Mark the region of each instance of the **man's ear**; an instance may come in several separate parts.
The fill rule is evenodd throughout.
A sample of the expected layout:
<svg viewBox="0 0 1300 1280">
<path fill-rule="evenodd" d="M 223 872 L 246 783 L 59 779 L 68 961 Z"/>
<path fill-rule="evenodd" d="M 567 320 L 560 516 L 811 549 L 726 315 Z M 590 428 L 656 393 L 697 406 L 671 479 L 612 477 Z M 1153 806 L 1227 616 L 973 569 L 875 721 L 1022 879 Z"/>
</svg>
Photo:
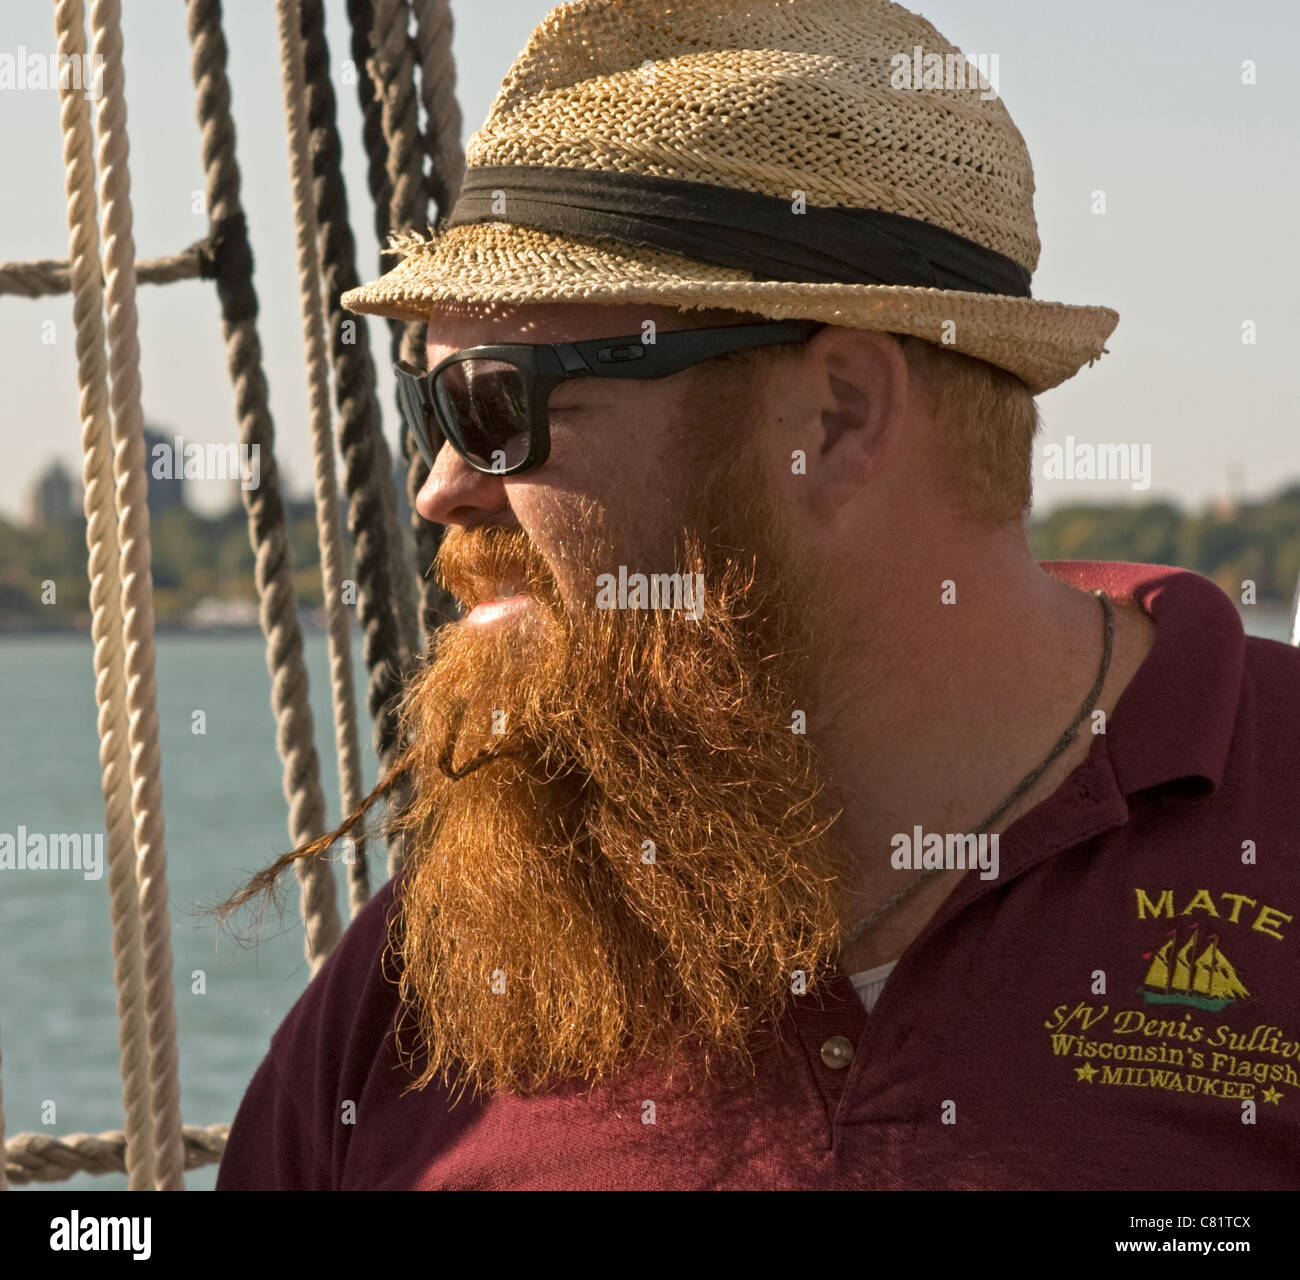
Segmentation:
<svg viewBox="0 0 1300 1280">
<path fill-rule="evenodd" d="M 909 395 L 915 392 L 901 344 L 891 334 L 837 327 L 821 331 L 809 344 L 810 373 L 817 412 L 815 455 L 809 457 L 809 472 L 820 472 L 825 484 L 843 483 L 858 489 L 878 472 L 884 454 L 901 429 L 907 415 Z"/>
</svg>

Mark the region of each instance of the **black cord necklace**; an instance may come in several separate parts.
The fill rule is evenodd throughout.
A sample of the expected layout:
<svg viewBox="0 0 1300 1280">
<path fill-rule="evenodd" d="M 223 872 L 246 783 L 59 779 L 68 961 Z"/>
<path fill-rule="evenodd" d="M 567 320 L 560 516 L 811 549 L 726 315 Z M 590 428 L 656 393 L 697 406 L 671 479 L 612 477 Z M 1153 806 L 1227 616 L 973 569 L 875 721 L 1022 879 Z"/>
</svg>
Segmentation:
<svg viewBox="0 0 1300 1280">
<path fill-rule="evenodd" d="M 1082 710 L 1045 759 L 1021 781 L 1008 797 L 980 824 L 973 834 L 980 835 L 1036 782 L 1047 768 L 1072 742 L 1081 724 L 1095 709 L 1107 676 L 1111 658 L 1114 626 L 1113 613 L 1106 593 L 1099 588 L 1092 593 L 1100 600 L 1104 615 L 1104 643 L 1101 663 L 1095 684 L 1085 699 Z M 923 884 L 945 868 L 935 867 L 924 871 L 906 887 L 896 893 L 874 911 L 847 931 L 843 944 L 844 948 L 857 941 L 871 926 L 901 903 Z"/>
</svg>

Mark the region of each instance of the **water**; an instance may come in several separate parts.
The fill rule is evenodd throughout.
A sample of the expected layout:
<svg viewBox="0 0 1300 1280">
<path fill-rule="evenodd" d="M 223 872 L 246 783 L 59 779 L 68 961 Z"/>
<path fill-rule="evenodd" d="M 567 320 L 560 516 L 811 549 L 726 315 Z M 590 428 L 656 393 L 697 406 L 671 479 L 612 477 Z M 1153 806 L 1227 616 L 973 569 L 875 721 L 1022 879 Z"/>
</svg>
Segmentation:
<svg viewBox="0 0 1300 1280">
<path fill-rule="evenodd" d="M 195 905 L 225 898 L 249 872 L 290 847 L 261 636 L 159 636 L 157 645 L 162 778 L 171 895 L 182 1109 L 186 1124 L 229 1122 L 275 1030 L 308 981 L 293 878 L 287 878 L 289 908 L 282 928 L 271 918 L 267 936 L 257 948 L 240 948 L 192 913 Z M 6 1132 L 95 1133 L 123 1127 L 106 877 L 90 882 L 74 871 L 6 873 L 0 886 L 0 1045 Z M 103 831 L 90 642 L 86 636 L 0 637 L 5 769 L 0 776 L 0 832 Z M 329 818 L 338 816 L 325 637 L 314 633 L 307 638 L 307 656 Z M 1244 620 L 1253 633 L 1286 640 L 1286 614 L 1251 610 Z M 126 1177 L 79 1175 L 56 1188 L 125 1190 Z M 364 785 L 373 785 L 376 766 L 363 710 Z M 189 1189 L 211 1189 L 216 1166 L 186 1173 Z M 352 636 L 358 691 L 364 690 L 358 635 Z M 206 713 L 206 735 L 190 732 L 195 710 Z M 339 910 L 346 919 L 346 888 L 336 867 Z M 192 993 L 193 971 L 205 972 L 206 994 Z M 54 1123 L 43 1124 L 42 1107 L 54 1103 Z M 375 886 L 384 870 L 371 866 Z"/>
<path fill-rule="evenodd" d="M 287 875 L 284 923 L 272 911 L 260 946 L 241 948 L 192 911 L 229 895 L 245 875 L 290 848 L 263 641 L 256 635 L 159 635 L 157 642 L 158 701 L 178 1030 L 182 1111 L 186 1124 L 229 1122 L 272 1034 L 308 981 L 295 878 Z M 123 1127 L 107 876 L 92 882 L 75 871 L 7 871 L 0 882 L 0 1047 L 6 1134 L 100 1132 Z M 4 769 L 0 781 L 0 832 L 103 832 L 91 647 L 88 636 L 0 638 L 0 686 L 3 690 Z M 339 815 L 325 636 L 309 634 L 306 651 L 328 819 Z M 125 1175 L 86 1175 L 46 1187 L 126 1189 Z M 373 786 L 376 765 L 365 708 L 360 706 L 364 786 Z M 188 1188 L 211 1189 L 216 1166 L 186 1173 Z M 352 636 L 359 698 L 365 696 L 359 633 Z M 371 849 L 373 886 L 384 878 L 382 847 Z M 348 918 L 342 867 L 335 869 L 340 915 Z M 206 713 L 206 734 L 190 731 L 195 710 Z M 192 994 L 194 970 L 205 972 L 206 994 Z M 42 1124 L 42 1106 L 54 1103 L 55 1123 Z"/>
</svg>

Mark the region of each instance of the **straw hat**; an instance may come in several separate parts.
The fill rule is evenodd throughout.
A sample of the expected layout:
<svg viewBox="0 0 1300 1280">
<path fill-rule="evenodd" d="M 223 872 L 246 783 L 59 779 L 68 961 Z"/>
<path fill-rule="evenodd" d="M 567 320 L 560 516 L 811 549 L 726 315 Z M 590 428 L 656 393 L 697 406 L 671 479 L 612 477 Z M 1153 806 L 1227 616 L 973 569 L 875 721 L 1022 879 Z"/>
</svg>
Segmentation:
<svg viewBox="0 0 1300 1280">
<path fill-rule="evenodd" d="M 1100 356 L 1119 316 L 1113 309 L 1033 300 L 1028 288 L 1041 251 L 1032 204 L 1034 180 L 1025 142 L 988 82 L 927 21 L 886 0 L 580 0 L 551 9 L 509 70 L 484 125 L 468 144 L 466 177 L 452 213 L 428 239 L 406 234 L 389 240 L 402 261 L 378 280 L 342 296 L 351 311 L 421 320 L 436 301 L 633 304 L 726 309 L 918 336 L 1011 371 L 1036 394 L 1060 383 Z"/>
</svg>

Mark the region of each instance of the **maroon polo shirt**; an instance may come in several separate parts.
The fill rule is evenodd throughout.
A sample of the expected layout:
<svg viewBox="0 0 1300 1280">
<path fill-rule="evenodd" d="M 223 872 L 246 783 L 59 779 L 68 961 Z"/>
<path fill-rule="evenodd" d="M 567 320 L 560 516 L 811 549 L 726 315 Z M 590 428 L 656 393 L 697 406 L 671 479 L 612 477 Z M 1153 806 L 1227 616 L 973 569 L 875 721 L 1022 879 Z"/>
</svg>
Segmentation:
<svg viewBox="0 0 1300 1280">
<path fill-rule="evenodd" d="M 842 971 L 820 992 L 793 998 L 787 1015 L 757 1053 L 754 1070 L 671 1085 L 643 1063 L 590 1092 L 567 1086 L 539 1096 L 450 1101 L 439 1085 L 405 1095 L 392 1041 L 397 993 L 380 972 L 392 883 L 360 914 L 276 1033 L 235 1118 L 217 1189 L 487 1189 L 1271 1189 L 1300 1187 L 1300 802 L 1300 651 L 1245 635 L 1233 602 L 1204 577 L 1173 568 L 1115 563 L 1047 563 L 1057 579 L 1138 601 L 1156 621 L 1155 644 L 1084 761 L 1053 794 L 1001 835 L 999 877 L 967 876 L 903 954 L 869 1017 Z"/>
</svg>

